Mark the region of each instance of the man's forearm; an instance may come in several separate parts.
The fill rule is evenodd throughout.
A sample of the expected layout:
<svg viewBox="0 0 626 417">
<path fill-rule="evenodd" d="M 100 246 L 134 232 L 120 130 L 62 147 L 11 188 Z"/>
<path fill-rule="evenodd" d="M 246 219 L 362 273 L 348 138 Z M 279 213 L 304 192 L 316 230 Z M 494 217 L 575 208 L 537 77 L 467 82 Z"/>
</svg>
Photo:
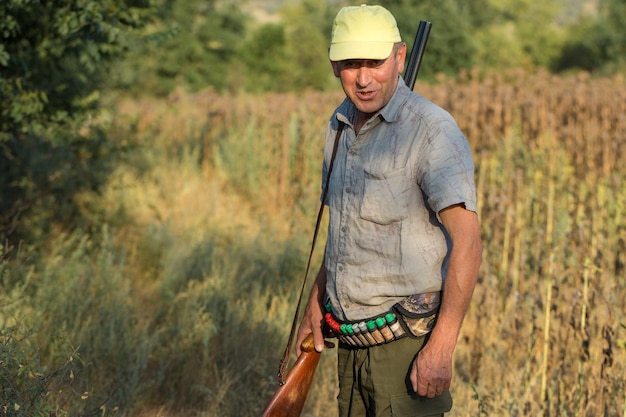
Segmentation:
<svg viewBox="0 0 626 417">
<path fill-rule="evenodd" d="M 465 271 L 461 272 L 452 271 L 452 261 L 444 285 L 442 301 L 438 316 L 436 325 L 431 336 L 431 340 L 436 340 L 441 342 L 441 348 L 449 348 L 454 350 L 460 329 L 471 300 L 476 280 L 476 275 Z"/>
<path fill-rule="evenodd" d="M 443 291 L 443 298 L 436 325 L 430 338 L 440 342 L 440 347 L 454 349 L 459 332 L 473 294 L 481 259 L 482 249 L 478 222 L 476 214 L 459 207 L 447 217 L 444 213 L 442 217 L 451 236 L 453 244 Z"/>
</svg>

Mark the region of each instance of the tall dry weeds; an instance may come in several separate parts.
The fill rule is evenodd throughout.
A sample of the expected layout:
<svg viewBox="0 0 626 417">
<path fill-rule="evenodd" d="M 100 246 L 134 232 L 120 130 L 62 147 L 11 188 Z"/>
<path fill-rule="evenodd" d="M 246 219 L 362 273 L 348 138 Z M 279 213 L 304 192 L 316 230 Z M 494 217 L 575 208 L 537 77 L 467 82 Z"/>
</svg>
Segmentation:
<svg viewBox="0 0 626 417">
<path fill-rule="evenodd" d="M 468 74 L 459 81 L 443 80 L 437 85 L 418 84 L 416 90 L 452 113 L 467 136 L 475 154 L 479 207 L 485 247 L 479 282 L 456 352 L 456 376 L 453 389 L 457 400 L 453 415 L 586 416 L 617 416 L 626 412 L 623 395 L 611 395 L 623 391 L 626 353 L 624 323 L 626 285 L 623 279 L 626 235 L 624 220 L 625 189 L 624 142 L 626 135 L 626 86 L 622 78 L 595 79 L 585 75 L 563 78 L 539 72 L 531 74 L 518 71 L 505 74 Z M 175 94 L 166 106 L 157 102 L 149 113 L 141 109 L 148 104 L 132 103 L 128 114 L 135 114 L 138 137 L 148 138 L 175 155 L 183 148 L 200 149 L 196 162 L 207 181 L 219 179 L 222 192 L 216 198 L 238 195 L 249 208 L 245 216 L 279 224 L 281 236 L 310 235 L 319 192 L 319 176 L 323 134 L 329 113 L 342 98 L 341 94 L 278 95 L 223 97 L 209 91 L 195 95 Z M 323 415 L 334 406 L 333 362 L 323 364 L 324 382 L 314 389 L 308 406 L 313 415 Z M 294 294 L 283 299 L 283 311 L 293 311 Z"/>
<path fill-rule="evenodd" d="M 286 338 L 318 206 L 323 136 L 330 112 L 342 100 L 342 92 L 225 96 L 207 91 L 192 95 L 179 91 L 166 100 L 120 100 L 110 118 L 111 140 L 133 142 L 135 150 L 115 172 L 103 194 L 81 196 L 84 207 L 98 207 L 102 221 L 110 225 L 112 243 L 124 258 L 107 266 L 124 291 L 125 310 L 145 340 L 134 340 L 127 324 L 124 328 L 126 351 L 147 352 L 134 368 L 119 355 L 104 369 L 110 379 L 112 369 L 124 367 L 139 394 L 129 415 L 257 416 L 273 390 L 275 371 Z M 626 85 L 622 78 L 563 77 L 518 71 L 504 74 L 467 73 L 460 81 L 442 79 L 438 85 L 418 84 L 416 90 L 451 112 L 468 138 L 475 156 L 478 205 L 484 243 L 483 261 L 477 287 L 456 349 L 453 416 L 626 416 L 626 320 L 624 266 L 626 260 L 625 187 Z M 309 416 L 334 416 L 336 388 L 333 353 L 326 351 L 305 411 Z M 51 258 L 46 270 L 65 272 Z M 107 356 L 103 348 L 86 350 Z M 79 304 L 82 298 L 73 294 L 71 301 Z M 88 316 L 87 308 L 75 308 Z"/>
</svg>

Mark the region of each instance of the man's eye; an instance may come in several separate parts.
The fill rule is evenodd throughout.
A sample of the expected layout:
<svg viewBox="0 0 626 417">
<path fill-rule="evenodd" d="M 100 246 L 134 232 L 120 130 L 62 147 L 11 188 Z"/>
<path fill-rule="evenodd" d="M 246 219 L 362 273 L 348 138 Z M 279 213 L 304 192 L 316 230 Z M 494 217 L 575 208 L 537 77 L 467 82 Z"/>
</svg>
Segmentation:
<svg viewBox="0 0 626 417">
<path fill-rule="evenodd" d="M 382 65 L 386 62 L 385 58 L 380 60 L 350 60 L 342 61 L 342 69 L 357 69 L 362 67 L 375 68 Z"/>
</svg>

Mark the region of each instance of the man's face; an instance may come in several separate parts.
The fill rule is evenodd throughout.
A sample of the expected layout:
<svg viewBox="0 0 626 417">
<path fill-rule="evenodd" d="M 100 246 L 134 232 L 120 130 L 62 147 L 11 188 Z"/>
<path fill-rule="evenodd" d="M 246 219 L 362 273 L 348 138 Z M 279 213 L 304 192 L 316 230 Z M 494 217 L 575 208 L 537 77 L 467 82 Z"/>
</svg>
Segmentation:
<svg viewBox="0 0 626 417">
<path fill-rule="evenodd" d="M 393 95 L 397 86 L 398 76 L 403 71 L 406 54 L 406 45 L 402 44 L 398 47 L 394 47 L 389 57 L 383 60 L 361 59 L 355 59 L 331 62 L 335 76 L 340 78 L 345 94 L 361 112 L 370 117 L 386 105 Z"/>
</svg>

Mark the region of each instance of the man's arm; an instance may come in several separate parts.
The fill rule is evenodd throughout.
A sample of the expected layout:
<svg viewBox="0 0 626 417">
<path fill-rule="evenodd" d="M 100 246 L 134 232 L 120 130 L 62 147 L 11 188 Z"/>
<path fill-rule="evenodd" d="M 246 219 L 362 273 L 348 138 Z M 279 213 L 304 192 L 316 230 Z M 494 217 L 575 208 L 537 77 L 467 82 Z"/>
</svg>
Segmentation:
<svg viewBox="0 0 626 417">
<path fill-rule="evenodd" d="M 466 209 L 461 205 L 455 205 L 442 210 L 439 214 L 443 224 L 452 241 L 452 246 L 447 273 L 443 290 L 443 296 L 436 326 L 432 331 L 428 342 L 420 352 L 414 361 L 410 378 L 414 389 L 417 394 L 431 398 L 440 394 L 449 388 L 452 377 L 452 358 L 461 326 L 473 293 L 481 260 L 482 248 L 478 218 L 477 214 Z"/>
<path fill-rule="evenodd" d="M 321 266 L 316 279 L 312 287 L 309 297 L 297 335 L 296 348 L 297 355 L 299 356 L 301 352 L 301 345 L 304 340 L 309 334 L 313 333 L 313 339 L 316 351 L 321 352 L 324 348 L 325 344 L 323 335 L 324 313 L 324 301 L 326 289 L 326 278 L 325 259 Z"/>
</svg>

